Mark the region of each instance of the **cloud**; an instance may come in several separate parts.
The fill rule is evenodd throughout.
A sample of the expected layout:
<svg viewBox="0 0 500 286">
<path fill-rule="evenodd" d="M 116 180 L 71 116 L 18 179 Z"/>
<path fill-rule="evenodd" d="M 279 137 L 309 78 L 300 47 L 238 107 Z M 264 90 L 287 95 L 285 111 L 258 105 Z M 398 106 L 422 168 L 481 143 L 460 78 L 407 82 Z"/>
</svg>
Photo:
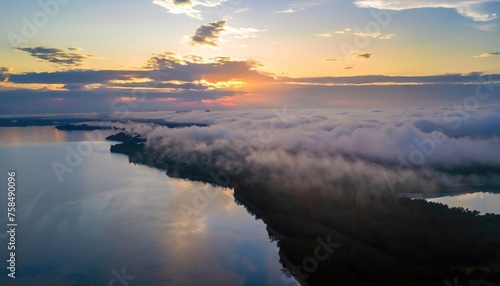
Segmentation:
<svg viewBox="0 0 500 286">
<path fill-rule="evenodd" d="M 0 73 L 1 75 L 6 74 L 12 73 L 13 72 L 13 68 L 9 67 L 0 67 Z"/>
<path fill-rule="evenodd" d="M 354 29 L 347 28 L 346 29 L 340 30 L 335 31 L 334 34 L 342 35 L 346 35 L 350 34 L 361 37 L 368 37 L 373 39 L 388 40 L 392 39 L 397 35 L 395 34 L 390 34 L 384 35 L 381 33 L 370 33 L 364 32 L 358 29 L 352 30 Z M 314 34 L 315 36 L 326 37 L 331 37 L 334 35 L 330 33 L 321 33 L 319 34 Z"/>
<path fill-rule="evenodd" d="M 475 56 L 473 57 L 475 58 L 484 58 L 494 56 L 499 56 L 500 54 L 500 52 L 488 52 Z"/>
<path fill-rule="evenodd" d="M 39 61 L 52 63 L 59 66 L 70 67 L 76 67 L 81 66 L 88 60 L 96 57 L 95 55 L 87 54 L 80 53 L 76 48 L 69 48 L 69 52 L 59 48 L 55 48 L 38 46 L 39 47 L 19 47 L 14 49 L 25 52 L 29 54 L 33 57 L 39 59 Z"/>
<path fill-rule="evenodd" d="M 189 17 L 202 20 L 201 11 L 194 8 L 199 6 L 202 7 L 216 7 L 221 5 L 231 0 L 153 0 L 153 4 L 155 4 L 167 9 L 169 13 L 176 14 L 184 14 L 189 16 Z"/>
<path fill-rule="evenodd" d="M 357 36 L 364 37 L 368 37 L 376 39 L 380 37 L 381 35 L 381 33 L 373 33 L 357 32 L 352 33 Z"/>
<path fill-rule="evenodd" d="M 450 106 L 468 96 L 476 94 L 476 88 L 480 87 L 482 92 L 487 91 L 485 84 L 492 85 L 500 83 L 500 75 L 476 73 L 466 74 L 447 74 L 428 76 L 386 76 L 380 75 L 329 77 L 292 78 L 270 74 L 262 71 L 261 64 L 252 60 L 237 60 L 227 57 L 206 57 L 190 54 L 182 55 L 171 52 L 152 55 L 141 69 L 129 70 L 91 70 L 77 69 L 43 72 L 16 73 L 5 67 L 0 74 L 1 100 L 0 113 L 38 113 L 53 112 L 55 108 L 64 108 L 53 105 L 53 98 L 63 98 L 66 112 L 107 111 L 114 98 L 135 94 L 147 94 L 148 99 L 137 101 L 139 110 L 165 109 L 172 110 L 203 108 L 208 104 L 220 106 L 227 106 L 235 104 L 239 106 L 266 107 L 277 105 L 296 107 L 367 106 L 373 108 L 380 104 L 384 106 L 434 106 L 438 104 L 446 104 Z M 492 96 L 486 104 L 498 104 L 497 96 Z M 329 62 L 334 63 L 334 59 L 330 57 Z"/>
<path fill-rule="evenodd" d="M 417 0 L 413 1 L 393 0 L 355 0 L 355 5 L 364 8 L 373 8 L 383 10 L 397 10 L 397 11 L 410 9 L 425 8 L 445 8 L 454 9 L 461 15 L 472 19 L 475 21 L 489 21 L 497 18 L 497 14 L 493 13 L 483 12 L 485 4 L 493 2 L 500 2 L 497 0 L 459 0 L 453 1 L 431 0 Z"/>
<path fill-rule="evenodd" d="M 200 89 L 200 81 L 204 80 L 212 83 L 233 81 L 256 82 L 268 82 L 274 80 L 270 76 L 256 70 L 258 63 L 250 60 L 240 61 L 222 57 L 206 58 L 194 55 L 187 55 L 183 56 L 169 52 L 153 55 L 146 64 L 144 70 L 73 70 L 50 72 L 9 74 L 10 82 L 16 84 L 59 84 L 75 87 L 92 86 L 101 88 L 122 87 L 154 87 L 158 88 L 169 87 L 192 89 Z"/>
<path fill-rule="evenodd" d="M 355 57 L 359 59 L 370 59 L 372 55 L 371 53 L 357 53 L 359 54 L 355 54 Z"/>
<path fill-rule="evenodd" d="M 294 4 L 290 5 L 287 9 L 277 11 L 276 13 L 285 14 L 290 14 L 294 13 L 313 7 L 324 5 L 324 3 L 305 2 L 303 3 Z"/>
<path fill-rule="evenodd" d="M 207 58 L 196 55 L 181 55 L 170 52 L 153 55 L 141 70 L 87 70 L 77 69 L 51 72 L 11 73 L 9 69 L 3 68 L 4 73 L 0 73 L 0 79 L 6 83 L 0 82 L 0 87 L 3 91 L 0 95 L 0 113 L 39 113 L 56 112 L 58 108 L 67 112 L 88 112 L 94 110 L 98 112 L 110 111 L 110 106 L 116 98 L 139 97 L 137 101 L 137 110 L 174 109 L 183 109 L 206 108 L 207 103 L 213 106 L 228 106 L 235 105 L 245 99 L 253 84 L 263 84 L 273 82 L 273 78 L 268 74 L 258 71 L 259 63 L 251 60 L 234 60 L 228 57 Z M 53 105 L 54 98 L 64 99 L 64 105 Z"/>
<path fill-rule="evenodd" d="M 38 73 L 34 72 L 15 74 L 10 75 L 10 82 L 21 84 L 74 84 L 87 85 L 108 82 L 112 80 L 126 80 L 131 78 L 145 76 L 148 72 L 140 71 L 112 70 L 66 70 L 68 71 L 46 72 L 42 72 Z"/>
<path fill-rule="evenodd" d="M 9 73 L 10 75 L 13 71 L 13 68 L 9 67 L 0 67 L 0 82 L 8 82 L 9 78 Z M 1 83 L 0 86 L 1 88 Z"/>
<path fill-rule="evenodd" d="M 329 59 L 325 59 L 322 61 L 327 62 L 336 62 L 339 60 L 335 58 L 327 58 Z"/>
<path fill-rule="evenodd" d="M 235 37 L 233 38 L 240 39 L 253 38 L 257 37 L 259 32 L 264 32 L 267 30 L 261 30 L 254 28 L 233 27 L 231 26 L 226 25 L 222 34 L 223 35 L 231 35 Z"/>
<path fill-rule="evenodd" d="M 345 66 L 344 70 L 354 69 L 354 67 L 350 66 L 346 67 Z"/>
<path fill-rule="evenodd" d="M 167 80 L 189 81 L 190 82 L 204 80 L 212 82 L 235 80 L 250 82 L 259 82 L 261 83 L 273 81 L 271 76 L 262 72 L 258 71 L 259 63 L 252 60 L 235 60 L 228 57 L 221 57 L 207 58 L 196 55 L 186 55 L 182 56 L 171 52 L 153 55 L 144 68 L 149 70 L 145 72 L 150 78 L 154 79 L 154 73 L 161 70 Z"/>
<path fill-rule="evenodd" d="M 337 192 L 390 192 L 392 184 L 397 192 L 431 192 L 457 186 L 499 186 L 500 177 L 497 171 L 500 166 L 500 157 L 490 155 L 498 153 L 500 141 L 499 114 L 493 110 L 484 110 L 481 115 L 473 115 L 470 120 L 475 122 L 469 126 L 465 125 L 459 137 L 433 129 L 432 123 L 441 128 L 445 122 L 438 124 L 442 113 L 435 109 L 426 111 L 412 109 L 380 110 L 373 112 L 355 108 L 323 110 L 290 110 L 282 109 L 268 112 L 251 110 L 242 111 L 214 111 L 209 114 L 199 111 L 157 114 L 167 121 L 209 123 L 208 127 L 191 127 L 179 129 L 140 125 L 127 127 L 132 131 L 147 136 L 148 159 L 152 162 L 169 162 L 169 172 L 175 172 L 175 168 L 184 164 L 209 172 L 241 170 L 240 174 L 246 183 L 254 181 L 265 182 L 280 189 L 301 192 L 327 192 L 333 195 Z M 421 127 L 422 117 L 429 121 L 427 131 Z M 477 136 L 479 127 L 481 136 Z"/>
<path fill-rule="evenodd" d="M 215 82 L 220 81 L 239 80 L 253 82 L 264 82 L 273 81 L 272 77 L 264 73 L 258 72 L 259 63 L 251 60 L 234 60 L 228 57 L 221 57 L 207 58 L 196 55 L 181 55 L 171 52 L 164 52 L 166 53 L 152 55 L 142 70 L 70 70 L 53 72 L 27 73 L 9 74 L 11 83 L 28 84 L 70 84 L 91 85 L 96 84 L 116 86 L 120 86 L 130 84 L 128 82 L 134 82 L 138 86 L 160 84 L 166 81 L 188 82 L 190 83 L 204 79 Z M 116 81 L 122 81 L 126 83 L 120 83 Z M 137 79 L 145 79 L 142 81 Z"/>
<path fill-rule="evenodd" d="M 137 89 L 133 90 L 113 89 L 102 88 L 95 90 L 86 90 L 80 89 L 65 91 L 49 90 L 45 89 L 33 90 L 22 90 L 22 89 L 2 91 L 0 95 L 0 99 L 3 103 L 0 107 L 0 114 L 33 114 L 56 113 L 93 112 L 108 112 L 115 111 L 123 114 L 124 110 L 138 111 L 202 109 L 207 107 L 203 100 L 217 100 L 217 99 L 235 95 L 235 92 L 228 90 L 191 90 L 187 89 L 167 92 L 159 90 L 145 90 Z M 244 96 L 244 92 L 240 92 L 239 95 Z M 134 101 L 134 106 L 129 103 Z"/>
<path fill-rule="evenodd" d="M 346 34 L 351 32 L 353 30 L 349 28 L 345 28 L 347 29 L 335 31 L 335 34 Z"/>
<path fill-rule="evenodd" d="M 462 120 L 458 129 L 455 125 L 447 123 L 442 119 L 452 119 L 456 120 L 461 117 L 458 113 L 448 112 L 453 110 L 447 110 L 443 117 L 444 118 L 428 118 L 424 117 L 415 121 L 413 125 L 423 132 L 428 133 L 432 132 L 434 130 L 441 130 L 447 137 L 455 139 L 463 139 L 468 137 L 474 139 L 489 139 L 500 136 L 500 113 L 486 112 L 483 114 L 474 114 Z"/>
<path fill-rule="evenodd" d="M 324 37 L 332 37 L 332 34 L 328 33 L 320 33 L 318 34 L 314 34 L 315 36 Z"/>
<path fill-rule="evenodd" d="M 334 33 L 339 34 L 350 34 L 361 37 L 366 37 L 374 39 L 387 40 L 393 39 L 396 35 L 397 34 L 390 34 L 384 35 L 381 33 L 377 32 L 373 33 L 369 33 L 362 31 L 358 29 L 353 30 L 349 28 L 345 28 L 347 29 L 337 31 Z"/>
<path fill-rule="evenodd" d="M 203 46 L 207 46 L 218 47 L 217 43 L 221 34 L 223 32 L 226 25 L 226 21 L 222 20 L 198 26 L 196 30 L 194 35 L 190 37 L 190 42 L 192 45 Z"/>
<path fill-rule="evenodd" d="M 232 36 L 236 39 L 256 38 L 259 32 L 263 32 L 266 30 L 260 30 L 255 28 L 251 28 L 235 27 L 229 26 L 225 20 L 222 20 L 198 26 L 196 30 L 194 35 L 189 37 L 190 44 L 198 46 L 206 46 L 217 47 L 221 36 L 226 35 Z"/>
<path fill-rule="evenodd" d="M 249 11 L 252 9 L 249 7 L 245 7 L 247 8 L 243 8 L 235 10 L 234 13 L 237 14 L 244 13 Z"/>
<path fill-rule="evenodd" d="M 482 83 L 495 84 L 500 83 L 500 74 L 468 73 L 470 74 L 448 74 L 424 76 L 394 76 L 374 75 L 343 77 L 324 77 L 302 78 L 283 78 L 284 81 L 289 82 L 306 82 L 312 84 L 329 84 L 333 85 L 337 84 L 342 85 L 349 84 L 353 85 L 382 84 L 405 84 L 409 85 L 414 84 L 421 84 L 419 85 L 429 84 L 442 85 L 447 84 L 462 85 L 466 84 L 475 85 L 481 85 Z"/>
<path fill-rule="evenodd" d="M 383 36 L 379 37 L 379 39 L 384 40 L 388 40 L 392 39 L 397 35 L 395 34 L 390 34 Z"/>
</svg>

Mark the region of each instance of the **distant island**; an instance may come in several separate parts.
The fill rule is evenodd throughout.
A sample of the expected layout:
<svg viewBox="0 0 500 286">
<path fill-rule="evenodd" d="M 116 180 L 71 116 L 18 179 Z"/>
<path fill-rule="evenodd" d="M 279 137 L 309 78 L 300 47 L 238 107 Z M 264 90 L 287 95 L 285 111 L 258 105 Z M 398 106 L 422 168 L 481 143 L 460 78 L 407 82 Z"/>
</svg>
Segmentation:
<svg viewBox="0 0 500 286">
<path fill-rule="evenodd" d="M 127 139 L 111 147 L 111 152 L 124 154 L 129 157 L 130 162 L 155 167 L 166 171 L 169 176 L 190 179 L 233 188 L 236 203 L 244 205 L 249 213 L 263 220 L 267 225 L 270 238 L 278 241 L 279 251 L 284 271 L 293 276 L 303 285 L 413 285 L 446 286 L 445 282 L 458 278 L 462 285 L 490 285 L 500 282 L 500 215 L 489 214 L 481 215 L 476 211 L 469 211 L 462 208 L 450 208 L 444 205 L 382 193 L 367 195 L 360 201 L 355 191 L 329 194 L 308 190 L 308 196 L 286 190 L 284 186 L 274 186 L 264 180 L 259 181 L 251 170 L 244 170 L 241 174 L 231 177 L 231 183 L 216 181 L 209 174 L 216 167 L 206 164 L 192 165 L 176 160 L 175 154 L 166 154 L 162 157 L 157 156 L 142 142 L 134 142 Z M 329 255 L 320 261 L 315 256 L 319 240 L 326 242 Z M 117 134 L 118 139 L 126 139 L 123 134 Z M 491 284 L 476 284 L 488 280 Z"/>
<path fill-rule="evenodd" d="M 61 125 L 54 127 L 58 130 L 65 131 L 86 131 L 105 130 L 110 130 L 117 129 L 117 128 L 110 126 L 93 126 L 85 124 L 75 124 L 77 125 L 71 124 L 64 124 L 66 125 Z"/>
<path fill-rule="evenodd" d="M 39 117 L 41 118 L 19 117 L 13 118 L 0 118 L 0 127 L 16 127 L 39 126 L 52 126 L 59 125 L 74 124 L 86 121 L 89 119 L 79 118 L 45 118 Z"/>
<path fill-rule="evenodd" d="M 101 130 L 120 129 L 112 126 L 112 123 L 124 123 L 122 124 L 133 123 L 152 124 L 169 128 L 180 128 L 196 126 L 199 127 L 208 127 L 209 124 L 200 123 L 178 122 L 167 121 L 160 119 L 132 119 L 122 120 L 103 116 L 102 118 L 98 119 L 91 117 L 21 117 L 12 117 L 0 118 L 0 127 L 16 127 L 39 126 L 56 126 L 57 129 L 63 131 L 74 131 L 72 130 L 87 131 Z M 91 123 L 92 122 L 101 123 L 106 121 L 106 126 L 97 125 L 89 125 L 85 123 Z"/>
<path fill-rule="evenodd" d="M 106 137 L 106 140 L 111 141 L 121 142 L 121 144 L 116 144 L 111 146 L 110 149 L 111 152 L 114 153 L 124 154 L 130 156 L 134 156 L 143 152 L 144 148 L 144 144 L 146 141 L 146 139 L 142 138 L 138 135 L 132 135 L 122 132 Z"/>
<path fill-rule="evenodd" d="M 119 142 L 130 144 L 145 143 L 146 141 L 146 139 L 145 138 L 141 138 L 140 135 L 131 135 L 124 132 L 122 132 L 106 137 L 106 140 L 110 141 L 114 141 Z"/>
</svg>

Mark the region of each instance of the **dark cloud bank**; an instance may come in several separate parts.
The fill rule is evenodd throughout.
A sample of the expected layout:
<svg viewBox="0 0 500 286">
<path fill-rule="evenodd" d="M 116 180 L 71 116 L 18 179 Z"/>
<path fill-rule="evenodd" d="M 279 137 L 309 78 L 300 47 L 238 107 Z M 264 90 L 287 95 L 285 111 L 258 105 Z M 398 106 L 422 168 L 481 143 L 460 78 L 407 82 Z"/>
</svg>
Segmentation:
<svg viewBox="0 0 500 286">
<path fill-rule="evenodd" d="M 68 48 L 68 51 L 63 50 L 65 49 L 58 48 L 38 46 L 39 47 L 19 47 L 15 49 L 21 51 L 28 53 L 31 56 L 41 61 L 45 61 L 53 64 L 68 67 L 77 67 L 82 65 L 88 60 L 97 56 L 90 54 L 85 54 L 81 53 L 79 48 Z"/>
</svg>

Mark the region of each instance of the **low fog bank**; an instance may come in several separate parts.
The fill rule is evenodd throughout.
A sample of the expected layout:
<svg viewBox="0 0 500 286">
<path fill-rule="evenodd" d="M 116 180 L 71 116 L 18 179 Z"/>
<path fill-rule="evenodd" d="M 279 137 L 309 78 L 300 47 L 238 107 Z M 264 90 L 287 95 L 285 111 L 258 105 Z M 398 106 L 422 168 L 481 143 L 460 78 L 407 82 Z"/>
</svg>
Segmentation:
<svg viewBox="0 0 500 286">
<path fill-rule="evenodd" d="M 169 121 L 210 124 L 205 127 L 195 126 L 175 129 L 149 124 L 127 124 L 126 129 L 132 133 L 138 133 L 147 138 L 146 151 L 147 160 L 151 162 L 167 162 L 171 171 L 177 165 L 190 166 L 207 173 L 216 181 L 222 181 L 226 184 L 238 181 L 253 182 L 265 182 L 282 189 L 304 192 L 315 190 L 331 194 L 348 191 L 361 194 L 387 192 L 427 192 L 448 191 L 452 188 L 462 188 L 484 186 L 500 186 L 500 111 L 496 109 L 480 109 L 465 113 L 448 109 L 384 110 L 378 109 L 289 110 L 283 108 L 274 110 L 170 112 L 149 114 L 136 114 L 136 116 L 151 116 Z"/>
</svg>

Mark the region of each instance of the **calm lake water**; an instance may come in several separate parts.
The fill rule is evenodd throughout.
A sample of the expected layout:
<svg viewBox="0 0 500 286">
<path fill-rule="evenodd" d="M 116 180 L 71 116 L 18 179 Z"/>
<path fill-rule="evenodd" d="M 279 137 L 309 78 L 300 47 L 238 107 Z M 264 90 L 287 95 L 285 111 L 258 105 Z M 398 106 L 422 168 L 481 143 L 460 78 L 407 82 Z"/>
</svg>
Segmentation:
<svg viewBox="0 0 500 286">
<path fill-rule="evenodd" d="M 500 193 L 496 190 L 492 190 L 489 192 L 479 192 L 463 194 L 446 196 L 437 198 L 428 199 L 428 201 L 436 202 L 440 203 L 445 204 L 451 207 L 462 207 L 466 209 L 479 211 L 482 214 L 491 213 L 496 214 L 500 214 Z"/>
<path fill-rule="evenodd" d="M 282 275 L 276 242 L 270 242 L 265 224 L 248 213 L 244 207 L 236 204 L 230 189 L 217 188 L 207 184 L 169 178 L 161 171 L 143 166 L 129 164 L 128 157 L 109 153 L 110 143 L 102 141 L 81 143 L 85 138 L 83 131 L 62 132 L 50 127 L 28 127 L 24 128 L 0 128 L 0 185 L 5 187 L 0 193 L 0 233 L 5 234 L 6 228 L 7 171 L 17 171 L 17 190 L 16 279 L 7 278 L 6 262 L 7 252 L 7 238 L 0 234 L 0 285 L 223 285 L 296 285 L 295 281 Z M 60 182 L 53 168 L 54 161 L 72 170 L 63 174 Z M 67 164 L 66 157 L 74 152 L 82 153 L 81 162 L 69 156 L 71 165 Z M 127 280 L 119 280 L 123 270 L 127 276 Z M 183 215 L 183 208 L 194 212 Z M 93 138 L 99 138 L 94 131 Z"/>
</svg>

